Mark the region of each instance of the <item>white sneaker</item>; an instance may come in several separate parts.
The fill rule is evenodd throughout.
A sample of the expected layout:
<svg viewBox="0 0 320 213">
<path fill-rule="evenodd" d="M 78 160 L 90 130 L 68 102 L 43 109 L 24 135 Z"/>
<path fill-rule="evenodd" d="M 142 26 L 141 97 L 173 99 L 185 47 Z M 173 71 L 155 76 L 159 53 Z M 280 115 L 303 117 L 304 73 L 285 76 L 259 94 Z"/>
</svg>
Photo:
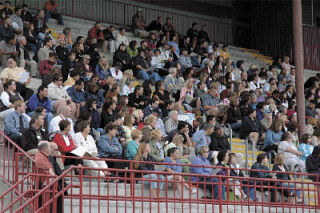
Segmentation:
<svg viewBox="0 0 320 213">
<path fill-rule="evenodd" d="M 194 187 L 191 191 L 192 195 L 193 194 L 197 193 L 197 189 L 195 188 Z"/>
</svg>

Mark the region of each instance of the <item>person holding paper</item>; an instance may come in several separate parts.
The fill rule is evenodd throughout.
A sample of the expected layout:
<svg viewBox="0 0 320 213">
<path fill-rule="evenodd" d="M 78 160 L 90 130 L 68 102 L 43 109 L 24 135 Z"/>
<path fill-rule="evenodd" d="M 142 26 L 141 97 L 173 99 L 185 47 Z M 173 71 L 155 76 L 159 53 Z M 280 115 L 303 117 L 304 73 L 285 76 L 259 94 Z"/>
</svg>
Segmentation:
<svg viewBox="0 0 320 213">
<path fill-rule="evenodd" d="M 68 120 L 62 120 L 59 122 L 59 126 L 61 131 L 60 133 L 56 133 L 52 141 L 58 145 L 58 149 L 61 153 L 62 156 L 80 157 L 89 156 L 85 151 L 78 149 L 77 151 L 77 147 L 69 134 L 68 134 L 71 128 L 71 122 Z M 65 158 L 64 161 L 64 165 L 73 165 L 80 166 L 83 164 L 83 160 L 79 159 L 75 159 Z"/>
<path fill-rule="evenodd" d="M 16 62 L 13 58 L 9 58 L 8 61 L 8 67 L 4 68 L 2 72 L 0 77 L 3 85 L 9 80 L 11 79 L 15 81 L 16 83 L 16 88 L 17 90 L 21 95 L 25 101 L 29 100 L 29 99 L 33 94 L 33 90 L 25 87 L 29 85 L 31 80 L 30 76 L 27 77 L 28 73 L 26 72 L 24 68 L 18 67 L 17 66 Z"/>
<path fill-rule="evenodd" d="M 75 145 L 79 148 L 85 150 L 88 154 L 94 158 L 99 159 L 98 156 L 98 152 L 95 140 L 94 139 L 89 133 L 90 133 L 90 124 L 88 121 L 84 120 L 85 121 L 81 121 L 78 125 L 79 132 L 75 134 Z M 108 166 L 105 161 L 91 160 L 84 159 L 83 162 L 84 166 L 99 169 L 97 168 L 106 169 L 109 167 Z M 107 170 L 97 172 L 93 170 L 93 172 L 97 173 L 101 176 L 107 176 L 109 175 Z"/>
</svg>

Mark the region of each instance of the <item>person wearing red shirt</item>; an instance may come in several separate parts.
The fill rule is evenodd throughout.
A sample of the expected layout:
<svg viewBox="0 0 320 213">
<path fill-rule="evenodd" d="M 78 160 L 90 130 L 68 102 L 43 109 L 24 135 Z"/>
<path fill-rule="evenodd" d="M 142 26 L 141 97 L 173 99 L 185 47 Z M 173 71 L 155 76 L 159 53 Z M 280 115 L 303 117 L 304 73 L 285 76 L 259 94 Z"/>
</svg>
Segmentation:
<svg viewBox="0 0 320 213">
<path fill-rule="evenodd" d="M 58 145 L 58 149 L 61 153 L 62 156 L 67 156 L 76 157 L 78 156 L 72 153 L 70 153 L 78 147 L 74 144 L 74 143 L 70 135 L 68 135 L 69 132 L 71 128 L 71 122 L 68 120 L 61 120 L 59 123 L 59 127 L 61 132 L 55 134 L 55 135 L 52 141 Z M 73 159 L 67 158 L 65 159 L 64 160 L 64 165 L 72 165 L 81 166 L 83 163 L 84 162 L 80 159 Z"/>
<path fill-rule="evenodd" d="M 105 53 L 107 53 L 107 42 L 104 37 L 104 32 L 103 34 L 101 23 L 98 21 L 97 21 L 94 26 L 88 32 L 88 40 L 91 41 L 91 44 L 96 43 L 97 43 L 99 47 L 102 47 L 102 51 Z"/>
<path fill-rule="evenodd" d="M 45 8 L 45 22 L 48 22 L 51 17 L 57 20 L 59 25 L 64 25 L 63 18 L 62 19 L 62 14 L 58 12 L 57 8 L 60 6 L 56 3 L 56 0 L 50 0 L 46 2 L 45 5 L 44 10 Z"/>
<path fill-rule="evenodd" d="M 54 53 L 49 53 L 49 59 L 47 60 L 42 60 L 39 65 L 39 72 L 41 77 L 44 77 L 46 75 L 51 74 L 51 72 L 53 69 L 55 64 L 57 64 L 56 54 Z"/>
</svg>

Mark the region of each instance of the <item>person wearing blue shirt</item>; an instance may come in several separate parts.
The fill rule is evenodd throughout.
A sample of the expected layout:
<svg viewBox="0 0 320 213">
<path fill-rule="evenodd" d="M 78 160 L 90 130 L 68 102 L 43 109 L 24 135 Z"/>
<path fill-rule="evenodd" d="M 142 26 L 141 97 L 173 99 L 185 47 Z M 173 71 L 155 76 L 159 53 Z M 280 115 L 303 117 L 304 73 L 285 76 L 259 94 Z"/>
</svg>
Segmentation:
<svg viewBox="0 0 320 213">
<path fill-rule="evenodd" d="M 209 167 L 212 166 L 208 160 L 209 149 L 208 146 L 204 145 L 205 146 L 200 146 L 197 151 L 198 153 L 197 157 L 192 161 L 192 165 L 190 171 L 192 174 L 203 175 L 213 175 L 214 173 L 213 169 Z M 219 183 L 219 179 L 215 177 L 208 177 L 194 176 L 190 179 L 194 182 L 199 182 L 198 186 L 209 192 L 213 192 L 214 199 L 219 200 L 219 186 L 220 188 L 222 197 L 220 198 L 225 201 L 225 186 L 222 185 L 222 183 Z M 206 184 L 203 183 L 205 182 Z"/>
<path fill-rule="evenodd" d="M 15 142 L 20 146 L 21 146 L 21 140 L 22 130 L 29 127 L 29 120 L 26 114 L 25 115 L 26 106 L 24 101 L 20 100 L 19 100 L 14 103 L 14 107 L 15 111 L 12 112 L 6 116 L 4 124 L 4 133 Z"/>
<path fill-rule="evenodd" d="M 298 152 L 299 150 L 302 154 L 303 155 L 299 157 L 305 162 L 308 156 L 310 156 L 312 154 L 314 147 L 311 143 L 311 135 L 309 134 L 303 134 L 301 138 L 300 144 L 298 148 Z"/>
<path fill-rule="evenodd" d="M 32 95 L 27 103 L 27 111 L 29 112 L 28 115 L 31 116 L 33 115 L 38 107 L 42 107 L 46 109 L 46 115 L 45 119 L 48 124 L 49 124 L 53 117 L 52 113 L 51 112 L 52 106 L 51 102 L 48 97 L 48 88 L 46 85 L 42 85 L 38 88 L 38 92 L 37 93 Z"/>
<path fill-rule="evenodd" d="M 87 99 L 91 98 L 95 99 L 97 105 L 97 109 L 98 108 L 102 107 L 103 103 L 104 105 L 105 99 L 103 95 L 103 90 L 99 90 L 99 86 L 95 84 L 91 84 L 93 85 L 87 85 L 87 88 L 85 92 L 85 99 Z"/>
<path fill-rule="evenodd" d="M 195 132 L 192 137 L 192 141 L 196 143 L 195 149 L 197 152 L 197 149 L 201 146 L 209 146 L 209 145 L 211 142 L 211 136 L 214 131 L 214 127 L 213 124 L 207 123 L 204 126 L 204 128 Z"/>
<path fill-rule="evenodd" d="M 133 129 L 131 133 L 132 140 L 128 143 L 128 144 L 126 152 L 126 156 L 128 159 L 129 160 L 133 160 L 137 153 L 140 143 L 140 142 L 142 139 L 142 133 L 141 131 L 137 129 Z"/>
<path fill-rule="evenodd" d="M 117 126 L 112 124 L 108 124 L 107 126 L 106 124 L 105 130 L 106 134 L 100 137 L 100 138 L 97 145 L 98 150 L 98 154 L 100 158 L 114 158 L 119 159 L 122 157 L 122 153 L 123 149 L 117 137 L 116 138 L 117 130 Z M 112 162 L 108 162 L 109 167 L 114 168 L 111 166 Z"/>
<path fill-rule="evenodd" d="M 268 129 L 265 135 L 263 150 L 266 152 L 273 150 L 276 152 L 278 151 L 278 146 L 281 141 L 281 138 L 283 134 L 282 130 L 281 132 L 283 122 L 281 120 L 277 120 L 273 125 L 271 129 Z"/>
<path fill-rule="evenodd" d="M 191 189 L 189 185 L 186 183 L 181 175 L 175 175 L 175 173 L 182 173 L 182 166 L 180 165 L 174 165 L 177 164 L 182 164 L 182 163 L 179 158 L 182 156 L 179 156 L 179 151 L 177 147 L 172 147 L 174 148 L 171 148 L 167 151 L 168 157 L 165 158 L 164 163 L 170 163 L 167 165 L 165 165 L 165 171 L 167 171 L 170 175 L 167 178 L 169 181 L 174 179 L 177 183 L 176 187 L 178 191 L 179 196 L 182 197 L 182 189 L 184 186 L 192 192 L 190 193 L 195 193 L 197 192 L 196 189 Z M 173 174 L 171 176 L 170 172 L 171 173 Z"/>
<path fill-rule="evenodd" d="M 77 104 L 81 104 L 83 107 L 85 104 L 85 100 L 86 102 L 85 95 L 82 89 L 84 88 L 84 84 L 82 80 L 77 80 L 74 86 L 68 88 L 67 91 L 73 102 Z"/>
<path fill-rule="evenodd" d="M 100 80 L 104 80 L 111 74 L 108 71 L 108 61 L 106 57 L 101 57 L 98 64 L 96 65 L 95 72 L 99 77 Z"/>
</svg>

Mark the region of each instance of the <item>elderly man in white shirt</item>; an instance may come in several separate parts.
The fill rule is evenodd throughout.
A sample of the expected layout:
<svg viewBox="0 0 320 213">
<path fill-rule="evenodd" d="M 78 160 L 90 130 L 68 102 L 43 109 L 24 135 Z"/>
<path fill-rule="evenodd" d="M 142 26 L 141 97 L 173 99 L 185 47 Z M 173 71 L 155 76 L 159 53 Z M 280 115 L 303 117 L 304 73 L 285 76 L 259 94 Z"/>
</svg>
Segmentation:
<svg viewBox="0 0 320 213">
<path fill-rule="evenodd" d="M 48 131 L 49 133 L 49 137 L 53 137 L 55 133 L 60 131 L 59 122 L 62 120 L 66 120 L 70 121 L 71 125 L 71 128 L 69 134 L 73 140 L 75 139 L 75 135 L 73 122 L 71 118 L 69 117 L 71 113 L 71 108 L 68 106 L 63 106 L 59 108 L 57 112 L 58 115 L 51 120 L 49 126 Z"/>
<path fill-rule="evenodd" d="M 90 123 L 87 121 L 81 121 L 78 126 L 79 128 L 79 132 L 75 134 L 75 138 L 74 142 L 77 147 L 82 149 L 86 151 L 91 157 L 98 159 L 98 152 L 95 140 L 94 139 L 89 133 L 90 133 Z M 105 161 L 91 160 L 84 159 L 83 161 L 83 165 L 91 168 L 102 169 L 106 169 L 109 167 L 108 166 Z M 109 176 L 108 171 L 100 171 L 98 172 L 94 170 L 93 171 L 96 175 L 105 176 Z"/>
</svg>

